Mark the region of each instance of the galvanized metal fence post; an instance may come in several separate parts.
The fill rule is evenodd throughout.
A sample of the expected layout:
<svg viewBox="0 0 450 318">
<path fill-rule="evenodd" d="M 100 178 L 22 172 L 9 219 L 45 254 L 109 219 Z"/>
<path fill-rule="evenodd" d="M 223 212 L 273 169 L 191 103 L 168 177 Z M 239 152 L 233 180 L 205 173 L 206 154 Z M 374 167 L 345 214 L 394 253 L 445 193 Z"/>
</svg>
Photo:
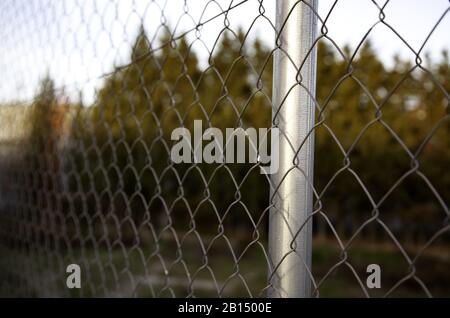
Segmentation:
<svg viewBox="0 0 450 318">
<path fill-rule="evenodd" d="M 314 139 L 313 132 L 315 107 L 314 102 L 316 74 L 316 52 L 313 48 L 316 37 L 317 19 L 317 0 L 278 0 L 276 8 L 277 48 L 274 58 L 273 121 L 280 131 L 279 144 L 279 171 L 271 176 L 274 187 L 271 195 L 273 207 L 271 208 L 269 222 L 269 252 L 272 267 L 269 274 L 270 286 L 268 296 L 273 297 L 309 297 L 311 293 L 311 257 L 312 219 L 308 219 L 312 214 L 313 194 L 312 183 L 313 179 L 314 149 Z"/>
</svg>

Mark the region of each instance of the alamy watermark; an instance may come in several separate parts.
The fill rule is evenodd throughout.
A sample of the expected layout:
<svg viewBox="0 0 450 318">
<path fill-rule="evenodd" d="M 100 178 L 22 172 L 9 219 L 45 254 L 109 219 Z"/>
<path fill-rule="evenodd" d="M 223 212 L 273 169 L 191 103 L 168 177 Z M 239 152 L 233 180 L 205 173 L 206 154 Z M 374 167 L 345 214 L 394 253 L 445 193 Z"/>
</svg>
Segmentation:
<svg viewBox="0 0 450 318">
<path fill-rule="evenodd" d="M 215 163 L 219 164 L 226 163 L 249 163 L 260 164 L 261 174 L 272 174 L 277 172 L 279 167 L 279 130 L 277 127 L 256 129 L 252 127 L 246 128 L 225 128 L 225 137 L 219 128 L 210 127 L 203 131 L 202 120 L 195 120 L 194 124 L 193 137 L 189 129 L 182 127 L 174 129 L 171 135 L 171 139 L 178 142 L 171 148 L 171 160 L 175 163 Z M 271 152 L 269 155 L 269 139 Z"/>
<path fill-rule="evenodd" d="M 66 279 L 66 284 L 67 288 L 71 289 L 76 288 L 78 289 L 81 288 L 81 269 L 79 265 L 77 264 L 69 264 L 66 268 L 66 272 L 68 275 Z"/>
</svg>

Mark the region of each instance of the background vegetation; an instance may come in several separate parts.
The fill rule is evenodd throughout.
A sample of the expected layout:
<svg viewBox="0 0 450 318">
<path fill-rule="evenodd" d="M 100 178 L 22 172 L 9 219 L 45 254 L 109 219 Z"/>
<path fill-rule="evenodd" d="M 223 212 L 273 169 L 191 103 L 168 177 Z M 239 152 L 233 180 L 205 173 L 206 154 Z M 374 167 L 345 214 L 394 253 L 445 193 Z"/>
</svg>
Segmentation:
<svg viewBox="0 0 450 318">
<path fill-rule="evenodd" d="M 171 131 L 180 125 L 192 129 L 194 119 L 202 119 L 204 127 L 271 127 L 272 51 L 259 39 L 247 38 L 244 32 L 224 32 L 208 59 L 207 66 L 202 66 L 197 55 L 185 38 L 172 41 L 169 30 L 160 38 L 161 49 L 153 50 L 142 28 L 131 50 L 130 63 L 114 70 L 98 91 L 94 104 L 70 103 L 56 92 L 51 78 L 44 79 L 33 106 L 29 146 L 25 151 L 26 165 L 18 161 L 11 163 L 23 178 L 13 178 L 15 184 L 34 184 L 27 196 L 26 213 L 40 215 L 35 221 L 43 228 L 23 241 L 27 244 L 49 244 L 58 250 L 69 251 L 66 257 L 82 259 L 89 266 L 110 266 L 119 269 L 117 276 L 174 274 L 219 282 L 232 295 L 255 294 L 265 286 L 267 260 L 263 252 L 266 241 L 270 186 L 266 176 L 260 174 L 257 166 L 246 164 L 220 164 L 176 165 L 170 162 Z M 313 269 L 318 281 L 338 262 L 344 263 L 323 282 L 323 295 L 362 296 L 361 290 L 345 259 L 364 277 L 366 265 L 375 261 L 386 268 L 385 292 L 412 270 L 398 246 L 412 256 L 448 222 L 450 135 L 449 113 L 450 69 L 448 52 L 443 52 L 440 61 L 425 60 L 416 65 L 396 57 L 393 67 L 387 67 L 367 41 L 355 54 L 347 46 L 341 53 L 325 41 L 319 41 L 317 53 L 317 118 L 314 186 L 320 195 L 321 211 L 314 220 L 315 243 Z M 416 265 L 418 274 L 438 293 L 449 296 L 450 288 L 447 274 L 443 269 L 450 259 L 448 231 L 433 242 L 436 250 L 428 250 Z M 188 293 L 198 287 L 183 283 L 173 288 L 163 280 L 143 285 L 160 286 L 161 295 Z M 344 243 L 375 213 L 379 218 L 365 226 L 352 242 L 348 260 L 344 258 L 333 229 Z M 423 290 L 412 277 L 400 289 L 400 295 L 423 295 Z M 112 282 L 92 269 L 90 274 L 93 295 L 96 281 L 105 286 Z M 341 290 L 347 281 L 351 281 L 349 289 Z M 159 294 L 148 287 L 148 295 Z M 66 118 L 70 118 L 68 129 L 65 125 Z"/>
</svg>

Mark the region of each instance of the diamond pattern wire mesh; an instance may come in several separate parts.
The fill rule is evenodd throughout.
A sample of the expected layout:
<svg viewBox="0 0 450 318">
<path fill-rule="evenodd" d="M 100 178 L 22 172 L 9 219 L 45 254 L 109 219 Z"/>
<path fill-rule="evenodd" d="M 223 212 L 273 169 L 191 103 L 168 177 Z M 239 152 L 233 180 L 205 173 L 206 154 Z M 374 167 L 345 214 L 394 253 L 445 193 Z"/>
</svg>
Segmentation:
<svg viewBox="0 0 450 318">
<path fill-rule="evenodd" d="M 0 89 L 2 127 L 6 127 L 1 139 L 0 186 L 0 294 L 6 296 L 88 296 L 189 297 L 265 296 L 280 264 L 271 264 L 267 246 L 269 214 L 276 213 L 271 194 L 280 188 L 269 176 L 260 174 L 259 164 L 176 164 L 170 160 L 172 130 L 180 126 L 192 130 L 194 119 L 201 119 L 204 128 L 251 127 L 276 127 L 276 116 L 282 105 L 272 104 L 272 61 L 275 51 L 285 55 L 274 22 L 274 1 L 253 0 L 235 1 L 41 1 L 4 1 L 0 4 L 3 20 L 0 35 L 5 49 L 0 55 L 2 82 Z M 308 180 L 314 191 L 312 266 L 309 270 L 313 296 L 449 296 L 450 282 L 446 269 L 450 263 L 449 239 L 449 108 L 450 70 L 448 58 L 438 62 L 425 55 L 426 44 L 449 16 L 450 5 L 442 12 L 419 49 L 414 48 L 389 19 L 390 1 L 367 1 L 375 21 L 353 49 L 338 44 L 330 34 L 329 23 L 344 1 L 329 1 L 324 15 L 301 0 L 293 6 L 306 6 L 318 17 L 319 33 L 309 54 L 317 54 L 316 122 L 310 133 L 316 135 L 314 180 Z M 399 59 L 389 68 L 376 55 L 369 44 L 373 32 L 386 29 L 413 57 L 413 63 Z M 78 263 L 82 270 L 82 289 L 68 289 L 65 285 L 67 264 Z M 374 290 L 366 287 L 366 265 L 375 263 L 382 267 L 382 288 Z M 304 226 L 291 230 L 293 240 Z M 302 87 L 302 77 L 296 78 L 297 84 Z M 298 169 L 298 163 L 292 162 L 292 170 Z"/>
</svg>

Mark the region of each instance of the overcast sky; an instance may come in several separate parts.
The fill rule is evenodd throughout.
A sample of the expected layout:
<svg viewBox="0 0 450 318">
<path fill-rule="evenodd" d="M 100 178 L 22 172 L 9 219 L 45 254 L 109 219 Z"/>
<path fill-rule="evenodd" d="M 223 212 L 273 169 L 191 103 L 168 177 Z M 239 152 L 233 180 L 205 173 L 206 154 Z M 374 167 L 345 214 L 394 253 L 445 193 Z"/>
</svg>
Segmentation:
<svg viewBox="0 0 450 318">
<path fill-rule="evenodd" d="M 235 31 L 240 26 L 247 30 L 258 15 L 259 0 L 187 0 L 187 7 L 184 0 L 63 0 L 2 0 L 0 4 L 2 19 L 0 31 L 0 72 L 2 76 L 0 87 L 0 103 L 18 99 L 25 100 L 32 98 L 36 91 L 36 83 L 48 71 L 56 81 L 58 87 L 65 87 L 68 96 L 75 96 L 77 91 L 82 90 L 86 101 L 91 103 L 96 88 L 101 85 L 101 75 L 112 70 L 114 65 L 120 65 L 126 62 L 139 25 L 143 23 L 151 37 L 157 34 L 158 26 L 166 20 L 173 27 L 177 26 L 176 35 L 191 30 L 187 35 L 188 41 L 194 41 L 198 35 L 202 41 L 196 41 L 194 47 L 203 63 L 224 25 L 224 15 L 218 15 L 231 6 L 235 7 L 226 15 L 231 27 Z M 434 26 L 450 6 L 449 0 L 390 0 L 385 8 L 386 22 L 391 25 L 417 52 Z M 379 21 L 379 10 L 371 0 L 338 0 L 327 22 L 330 37 L 341 47 L 347 44 L 354 48 L 373 24 Z M 387 27 L 379 23 L 370 34 L 369 38 L 380 56 L 388 65 L 392 65 L 392 56 L 397 53 L 414 62 L 415 54 Z M 450 49 L 450 11 L 443 19 L 423 49 L 437 59 L 444 48 Z M 273 46 L 274 32 L 268 21 L 258 18 L 249 35 L 262 37 L 268 46 Z M 264 0 L 263 4 L 266 16 L 274 23 L 276 0 Z M 324 20 L 335 0 L 319 0 L 319 15 Z M 194 29 L 199 21 L 208 21 L 197 34 Z M 378 0 L 378 5 L 383 6 L 385 1 Z"/>
</svg>

